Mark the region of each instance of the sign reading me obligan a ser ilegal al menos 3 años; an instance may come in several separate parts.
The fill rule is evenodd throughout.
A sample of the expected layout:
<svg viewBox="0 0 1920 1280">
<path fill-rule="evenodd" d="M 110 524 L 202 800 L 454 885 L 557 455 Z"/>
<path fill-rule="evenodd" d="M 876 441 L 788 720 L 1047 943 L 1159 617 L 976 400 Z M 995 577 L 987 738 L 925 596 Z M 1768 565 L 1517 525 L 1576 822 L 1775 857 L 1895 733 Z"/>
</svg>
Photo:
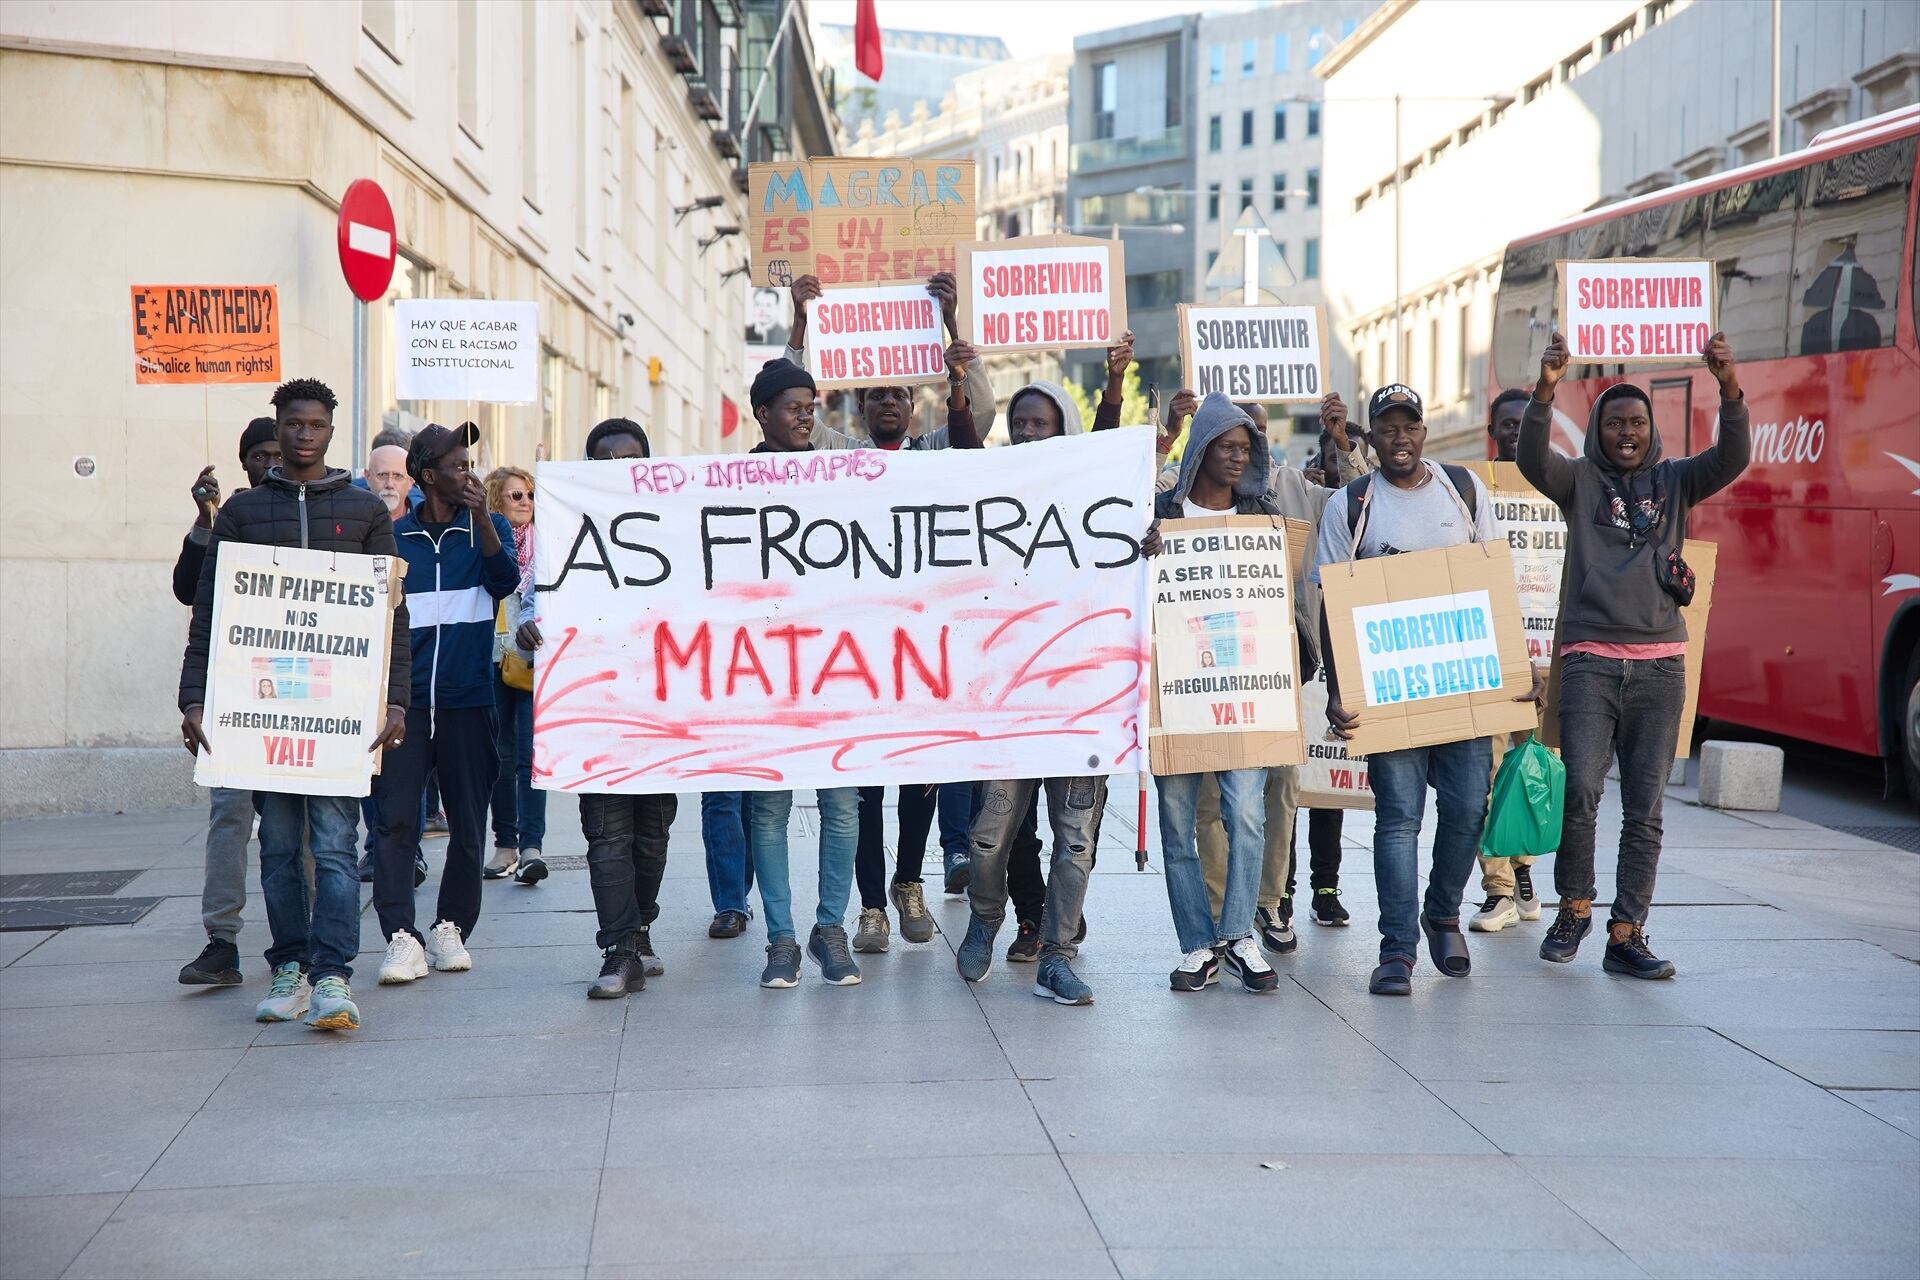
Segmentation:
<svg viewBox="0 0 1920 1280">
<path fill-rule="evenodd" d="M 1326 391 L 1325 318 L 1320 308 L 1309 306 L 1249 306 L 1181 304 L 1177 309 L 1185 383 L 1202 395 L 1218 391 L 1237 401 L 1268 403 L 1317 403 Z"/>
<path fill-rule="evenodd" d="M 1705 259 L 1622 259 L 1590 261 L 1564 260 L 1557 261 L 1559 326 L 1567 338 L 1572 362 L 1594 364 L 1696 364 L 1717 326 L 1718 293 L 1715 262 Z"/>
</svg>

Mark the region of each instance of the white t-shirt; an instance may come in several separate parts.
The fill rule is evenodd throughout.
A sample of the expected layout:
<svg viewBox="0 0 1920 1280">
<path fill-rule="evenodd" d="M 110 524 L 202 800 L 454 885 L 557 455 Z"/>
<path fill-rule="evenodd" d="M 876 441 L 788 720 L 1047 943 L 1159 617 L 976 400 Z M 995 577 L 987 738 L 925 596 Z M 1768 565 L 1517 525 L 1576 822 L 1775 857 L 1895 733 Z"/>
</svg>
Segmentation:
<svg viewBox="0 0 1920 1280">
<path fill-rule="evenodd" d="M 1469 473 L 1474 495 L 1456 494 L 1450 479 L 1437 463 L 1423 460 L 1429 479 L 1411 490 L 1390 484 L 1383 473 L 1376 472 L 1357 554 L 1349 527 L 1346 490 L 1336 491 L 1328 502 L 1320 524 L 1309 580 L 1318 584 L 1321 565 L 1458 545 L 1472 541 L 1491 542 L 1504 537 L 1480 478 Z M 1474 535 L 1470 537 L 1462 501 L 1475 512 Z"/>
<path fill-rule="evenodd" d="M 1203 518 L 1234 514 L 1235 508 L 1231 504 L 1226 508 L 1217 510 L 1199 506 L 1189 498 L 1184 498 L 1182 502 L 1183 515 L 1187 518 Z"/>
</svg>

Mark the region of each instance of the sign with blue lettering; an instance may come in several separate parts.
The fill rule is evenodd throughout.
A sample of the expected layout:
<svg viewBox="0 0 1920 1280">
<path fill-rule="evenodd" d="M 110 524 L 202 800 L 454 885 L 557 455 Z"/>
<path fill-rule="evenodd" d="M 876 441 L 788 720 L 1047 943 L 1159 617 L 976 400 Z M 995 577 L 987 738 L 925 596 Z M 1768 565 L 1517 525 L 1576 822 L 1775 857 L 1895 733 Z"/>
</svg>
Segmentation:
<svg viewBox="0 0 1920 1280">
<path fill-rule="evenodd" d="M 756 163 L 749 167 L 748 210 L 753 283 L 783 288 L 802 276 L 813 275 L 825 286 L 922 283 L 934 273 L 955 271 L 955 244 L 975 238 L 976 166 L 971 160 L 852 157 Z"/>
</svg>

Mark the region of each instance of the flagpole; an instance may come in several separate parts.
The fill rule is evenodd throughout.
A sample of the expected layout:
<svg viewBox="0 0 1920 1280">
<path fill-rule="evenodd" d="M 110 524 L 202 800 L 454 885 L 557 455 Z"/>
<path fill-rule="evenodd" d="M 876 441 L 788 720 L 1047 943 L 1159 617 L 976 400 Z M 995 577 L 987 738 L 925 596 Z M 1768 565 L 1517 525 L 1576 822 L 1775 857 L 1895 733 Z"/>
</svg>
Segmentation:
<svg viewBox="0 0 1920 1280">
<path fill-rule="evenodd" d="M 771 79 L 787 30 L 795 9 L 795 0 L 785 0 L 780 21 L 776 29 L 759 82 L 749 103 L 742 125 L 743 134 L 750 133 L 757 119 L 757 111 Z"/>
</svg>

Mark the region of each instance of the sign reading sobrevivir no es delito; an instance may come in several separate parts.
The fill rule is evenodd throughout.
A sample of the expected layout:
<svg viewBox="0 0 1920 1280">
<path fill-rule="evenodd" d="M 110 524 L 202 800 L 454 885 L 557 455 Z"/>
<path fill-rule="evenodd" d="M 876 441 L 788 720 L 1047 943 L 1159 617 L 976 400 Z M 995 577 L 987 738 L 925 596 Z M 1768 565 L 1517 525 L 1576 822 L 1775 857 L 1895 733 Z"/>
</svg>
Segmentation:
<svg viewBox="0 0 1920 1280">
<path fill-rule="evenodd" d="M 964 244 L 956 252 L 959 328 L 976 350 L 1055 350 L 1112 346 L 1126 330 L 1125 265 L 1122 241 L 1065 235 L 1051 235 Z"/>
<path fill-rule="evenodd" d="M 1236 400 L 1269 403 L 1317 403 L 1325 393 L 1327 381 L 1323 336 L 1326 328 L 1321 308 L 1309 306 L 1247 306 L 1182 304 L 1177 308 L 1185 384 L 1203 396 L 1217 390 Z"/>
<path fill-rule="evenodd" d="M 539 396 L 538 307 L 534 302 L 457 299 L 395 301 L 395 396 L 401 400 L 432 400 L 519 404 L 535 402 Z"/>
<path fill-rule="evenodd" d="M 1576 363 L 1648 365 L 1697 363 L 1717 325 L 1716 263 L 1705 259 L 1623 259 L 1590 261 L 1558 260 L 1558 322 L 1567 339 L 1571 360 Z"/>
<path fill-rule="evenodd" d="M 854 289 L 830 289 L 808 304 L 807 358 L 817 386 L 823 389 L 849 386 L 910 385 L 940 381 L 946 374 L 942 322 L 938 304 L 922 285 L 904 285 Z"/>
</svg>

